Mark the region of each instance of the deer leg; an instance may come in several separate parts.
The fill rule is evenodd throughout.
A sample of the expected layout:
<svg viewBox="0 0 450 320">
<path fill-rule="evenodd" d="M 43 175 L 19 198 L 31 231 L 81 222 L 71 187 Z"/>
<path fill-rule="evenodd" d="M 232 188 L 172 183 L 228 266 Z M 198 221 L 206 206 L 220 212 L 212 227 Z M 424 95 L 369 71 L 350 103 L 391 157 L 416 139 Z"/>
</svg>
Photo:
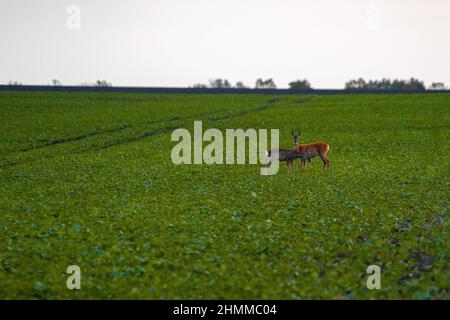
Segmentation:
<svg viewBox="0 0 450 320">
<path fill-rule="evenodd" d="M 286 160 L 286 163 L 288 171 L 291 172 L 291 167 L 290 160 Z"/>
<path fill-rule="evenodd" d="M 328 149 L 324 152 L 323 156 L 327 163 L 327 167 L 329 167 L 330 162 L 328 158 L 327 159 L 327 154 L 329 149 Z"/>
<path fill-rule="evenodd" d="M 299 160 L 301 161 L 301 170 L 304 170 L 305 169 L 306 161 L 303 159 Z"/>
<path fill-rule="evenodd" d="M 293 159 L 289 161 L 290 163 L 291 172 L 294 173 L 294 160 Z"/>
<path fill-rule="evenodd" d="M 326 169 L 327 168 L 328 160 L 322 153 L 319 153 L 319 156 L 323 162 L 323 169 Z"/>
<path fill-rule="evenodd" d="M 327 167 L 329 167 L 330 162 L 328 158 L 327 159 L 327 155 L 325 152 L 324 157 L 324 158 L 326 162 Z"/>
</svg>

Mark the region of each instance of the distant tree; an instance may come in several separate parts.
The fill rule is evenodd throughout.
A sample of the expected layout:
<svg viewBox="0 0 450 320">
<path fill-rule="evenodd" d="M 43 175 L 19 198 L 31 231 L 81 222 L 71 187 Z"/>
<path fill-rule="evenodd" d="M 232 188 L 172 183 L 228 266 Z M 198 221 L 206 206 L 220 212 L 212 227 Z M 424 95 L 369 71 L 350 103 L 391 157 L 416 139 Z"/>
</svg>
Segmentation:
<svg viewBox="0 0 450 320">
<path fill-rule="evenodd" d="M 223 80 L 219 78 L 215 79 L 210 79 L 209 82 L 209 87 L 212 88 L 223 88 Z"/>
<path fill-rule="evenodd" d="M 264 80 L 260 78 L 259 77 L 256 81 L 255 88 L 258 89 L 275 89 L 276 87 L 276 85 L 273 79 L 271 78 Z"/>
<path fill-rule="evenodd" d="M 110 87 L 113 85 L 105 80 L 97 80 L 94 85 L 94 86 L 101 87 Z"/>
<path fill-rule="evenodd" d="M 311 89 L 311 85 L 307 79 L 303 79 L 305 80 L 298 80 L 290 82 L 289 85 L 290 89 Z"/>
<path fill-rule="evenodd" d="M 367 82 L 362 78 L 355 80 L 351 80 L 346 83 L 345 88 L 351 90 L 363 90 L 367 89 L 374 90 L 382 90 L 405 91 L 420 91 L 425 90 L 424 82 L 414 78 L 407 80 L 396 79 L 392 80 L 385 78 L 381 80 L 371 80 Z"/>
<path fill-rule="evenodd" d="M 9 86 L 21 86 L 22 84 L 22 83 L 15 81 L 11 81 L 11 79 L 8 83 Z"/>
<path fill-rule="evenodd" d="M 205 88 L 209 87 L 205 84 L 197 83 L 199 84 L 195 84 L 191 87 L 194 88 Z"/>
<path fill-rule="evenodd" d="M 215 78 L 217 79 L 210 79 L 209 82 L 209 87 L 212 88 L 224 89 L 228 89 L 232 87 L 230 83 L 227 79 Z"/>
<path fill-rule="evenodd" d="M 403 90 L 406 91 L 425 91 L 426 89 L 424 82 L 414 78 L 410 78 L 407 82 L 406 80 Z"/>
<path fill-rule="evenodd" d="M 392 85 L 391 80 L 387 78 L 383 78 L 379 83 L 378 81 L 378 89 L 384 90 L 388 90 L 390 89 Z"/>
<path fill-rule="evenodd" d="M 226 79 L 216 78 L 214 79 L 210 79 L 209 82 L 209 87 L 212 88 L 224 89 L 228 89 L 232 88 L 232 86 L 230 82 Z"/>
<path fill-rule="evenodd" d="M 227 79 L 224 79 L 223 82 L 223 88 L 228 89 L 232 88 L 231 84 L 230 83 Z"/>
<path fill-rule="evenodd" d="M 389 89 L 392 90 L 401 91 L 405 87 L 405 83 L 406 83 L 404 80 L 394 79 Z"/>
<path fill-rule="evenodd" d="M 266 86 L 269 88 L 271 88 L 275 89 L 276 87 L 276 85 L 273 79 L 271 78 L 267 80 L 266 81 Z"/>
<path fill-rule="evenodd" d="M 358 84 L 356 85 L 360 88 L 364 89 L 368 88 L 368 84 L 366 82 L 363 78 L 359 78 L 356 83 Z"/>
<path fill-rule="evenodd" d="M 446 88 L 444 83 L 440 82 L 433 82 L 429 88 L 431 90 L 445 90 Z"/>
<path fill-rule="evenodd" d="M 388 90 L 391 88 L 392 84 L 390 79 L 384 78 L 380 81 L 376 80 L 370 80 L 367 84 L 367 88 L 369 89 L 384 90 Z"/>
<path fill-rule="evenodd" d="M 247 85 L 246 87 L 242 81 L 238 81 L 237 83 L 236 81 L 235 88 L 241 89 L 248 88 Z"/>
<path fill-rule="evenodd" d="M 52 79 L 52 85 L 55 86 L 60 86 L 62 85 L 61 81 L 60 81 L 57 79 Z"/>
<path fill-rule="evenodd" d="M 348 81 L 345 85 L 346 90 L 347 89 L 354 90 L 363 90 L 368 88 L 368 84 L 367 83 L 363 78 L 358 78 L 360 79 L 352 80 Z"/>
<path fill-rule="evenodd" d="M 192 88 L 206 88 L 225 89 L 229 89 L 233 88 L 233 86 L 229 80 L 220 78 L 213 78 L 215 79 L 211 79 L 208 81 L 208 85 L 200 83 L 196 84 L 193 85 Z M 244 82 L 238 81 L 240 82 L 236 82 L 235 87 L 236 88 L 246 88 L 246 86 L 242 83 Z"/>
</svg>

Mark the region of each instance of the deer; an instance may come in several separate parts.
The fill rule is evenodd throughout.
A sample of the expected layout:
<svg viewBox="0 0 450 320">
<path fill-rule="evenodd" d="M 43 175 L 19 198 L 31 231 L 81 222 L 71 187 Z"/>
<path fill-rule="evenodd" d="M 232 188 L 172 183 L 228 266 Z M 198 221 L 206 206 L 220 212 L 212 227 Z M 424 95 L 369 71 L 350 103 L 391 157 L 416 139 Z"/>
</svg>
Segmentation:
<svg viewBox="0 0 450 320">
<path fill-rule="evenodd" d="M 267 152 L 267 156 L 269 159 L 268 163 L 264 165 L 261 166 L 263 167 L 267 167 L 274 161 L 286 161 L 287 166 L 293 173 L 294 169 L 294 165 L 293 164 L 295 159 L 299 158 L 302 161 L 307 161 L 305 160 L 311 161 L 308 157 L 304 152 L 300 152 L 294 149 L 272 149 L 268 151 Z"/>
<path fill-rule="evenodd" d="M 306 157 L 300 158 L 301 164 L 301 170 L 305 169 L 306 164 L 306 160 L 311 163 L 311 159 L 317 156 L 319 156 L 323 163 L 323 170 L 329 167 L 330 162 L 327 156 L 328 151 L 329 153 L 330 147 L 328 143 L 322 142 L 318 142 L 307 144 L 298 144 L 300 135 L 301 137 L 301 133 L 300 129 L 297 136 L 292 129 L 291 134 L 293 138 L 294 146 L 294 150 L 296 150 L 300 153 L 304 153 Z"/>
</svg>

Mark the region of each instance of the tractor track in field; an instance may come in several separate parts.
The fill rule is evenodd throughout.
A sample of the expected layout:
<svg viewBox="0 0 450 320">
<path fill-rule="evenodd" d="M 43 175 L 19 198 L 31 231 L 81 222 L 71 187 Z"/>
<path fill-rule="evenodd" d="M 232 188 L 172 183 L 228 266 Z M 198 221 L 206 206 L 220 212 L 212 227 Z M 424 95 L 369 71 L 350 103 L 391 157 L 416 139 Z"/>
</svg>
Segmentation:
<svg viewBox="0 0 450 320">
<path fill-rule="evenodd" d="M 142 140 L 151 136 L 154 136 L 165 132 L 169 132 L 181 127 L 179 126 L 171 126 L 169 127 L 164 127 L 155 129 L 151 131 L 147 131 L 121 141 L 111 142 L 99 147 L 93 148 L 95 150 L 100 150 L 107 149 L 111 147 L 130 143 Z M 214 122 L 232 119 L 238 117 L 251 113 L 256 112 L 261 112 L 272 106 L 272 105 L 280 101 L 278 99 L 273 99 L 254 109 L 250 110 L 242 111 L 235 113 L 216 118 L 209 118 L 211 117 L 197 119 L 200 121 L 210 122 Z M 179 118 L 175 120 L 192 120 L 196 117 L 187 117 L 185 118 Z M 220 112 L 210 112 L 203 115 L 212 114 L 216 114 Z M 163 122 L 168 122 L 167 120 Z M 88 151 L 93 149 L 89 149 Z"/>
<path fill-rule="evenodd" d="M 208 122 L 215 122 L 233 119 L 234 118 L 244 116 L 251 113 L 264 111 L 281 101 L 279 98 L 273 98 L 258 107 L 250 110 L 245 110 L 215 118 L 213 117 L 205 117 L 203 116 L 221 113 L 222 111 L 209 112 L 201 115 L 199 119 L 195 119 L 199 116 L 179 117 L 177 116 L 162 120 L 148 121 L 140 124 L 153 124 L 177 121 L 198 120 Z M 102 134 L 111 133 L 131 128 L 136 125 L 125 124 L 118 127 L 104 130 L 103 131 L 99 130 L 92 131 L 85 134 L 74 137 L 50 140 L 41 145 L 25 148 L 15 151 L 10 152 L 7 154 L 22 152 L 26 152 L 62 144 L 79 141 Z M 181 127 L 181 125 L 177 126 L 169 126 L 155 129 L 150 131 L 146 131 L 131 137 L 108 143 L 101 146 L 88 148 L 88 149 L 78 151 L 76 154 L 88 152 L 94 150 L 104 150 L 116 146 L 136 142 L 152 136 L 171 131 Z M 25 161 L 10 162 L 2 166 L 4 169 L 11 168 L 19 164 L 36 161 L 36 159 Z"/>
<path fill-rule="evenodd" d="M 147 124 L 155 124 L 175 121 L 182 120 L 190 120 L 196 117 L 180 117 L 176 116 L 161 120 L 147 121 L 143 123 L 131 125 L 129 124 L 124 124 L 117 127 L 104 130 L 97 129 L 88 133 L 80 135 L 74 137 L 64 138 L 60 138 L 46 141 L 42 144 L 28 147 L 6 153 L 6 155 L 19 152 L 26 152 L 34 150 L 61 144 L 79 141 L 88 138 L 103 134 L 112 133 L 120 131 L 134 127 L 138 125 Z M 262 111 L 268 107 L 264 105 L 255 109 L 244 111 L 234 114 L 227 115 L 217 118 L 212 118 L 208 117 L 199 119 L 205 121 L 219 121 L 224 120 L 231 119 L 235 117 L 244 115 L 248 113 Z M 216 114 L 223 111 L 215 111 L 199 115 L 202 117 L 207 115 Z M 271 101 L 268 103 L 275 103 Z M 142 133 L 146 135 L 146 132 Z"/>
<path fill-rule="evenodd" d="M 165 127 L 156 129 L 151 131 L 147 131 L 135 136 L 119 141 L 108 143 L 102 146 L 91 149 L 93 148 L 91 148 L 85 151 L 85 152 L 93 150 L 102 150 L 107 149 L 111 147 L 130 143 L 135 142 L 142 140 L 151 136 L 154 136 L 164 132 L 169 132 L 178 128 L 180 128 L 177 126 L 175 127 Z"/>
<path fill-rule="evenodd" d="M 7 155 L 15 153 L 31 151 L 47 147 L 78 141 L 92 137 L 109 133 L 119 132 L 120 131 L 134 127 L 137 125 L 150 124 L 155 124 L 174 121 L 186 119 L 188 118 L 173 117 L 166 119 L 162 120 L 146 121 L 147 122 L 132 125 L 128 124 L 124 124 L 117 127 L 103 130 L 99 129 L 80 135 L 73 137 L 65 138 L 61 138 L 44 141 L 44 143 L 28 147 L 23 148 L 16 150 L 10 150 L 2 155 Z"/>
<path fill-rule="evenodd" d="M 126 129 L 132 126 L 128 125 L 123 125 L 118 127 L 109 129 L 103 131 L 97 130 L 92 131 L 86 134 L 68 138 L 64 138 L 46 141 L 44 144 L 39 145 L 25 148 L 14 151 L 12 152 L 25 152 L 51 146 L 77 141 L 98 135 L 99 134 L 112 133 Z"/>
<path fill-rule="evenodd" d="M 124 124 L 117 127 L 103 130 L 99 129 L 80 135 L 74 137 L 64 138 L 55 139 L 46 141 L 44 143 L 16 150 L 11 150 L 3 155 L 7 155 L 15 153 L 32 151 L 34 150 L 57 145 L 62 144 L 79 141 L 88 138 L 104 134 L 117 132 L 134 127 L 136 125 Z M 154 124 L 173 121 L 183 119 L 179 117 L 170 117 L 172 118 L 162 120 L 152 121 L 148 121 L 142 124 Z"/>
<path fill-rule="evenodd" d="M 152 136 L 165 132 L 171 131 L 181 127 L 180 126 L 172 127 L 166 127 L 160 128 L 150 131 L 144 132 L 140 134 L 121 141 L 110 143 L 96 149 L 106 149 L 115 146 L 135 142 L 146 138 Z M 198 120 L 200 121 L 211 122 L 215 122 L 219 121 L 228 120 L 245 115 L 250 113 L 257 112 L 261 112 L 267 109 L 272 106 L 280 100 L 278 99 L 271 99 L 270 101 L 254 109 L 250 110 L 242 111 L 232 114 L 226 115 L 222 117 L 214 118 L 202 118 Z M 193 119 L 191 116 L 189 120 Z M 182 120 L 188 120 L 187 118 Z"/>
<path fill-rule="evenodd" d="M 261 112 L 267 109 L 275 104 L 281 100 L 279 99 L 272 99 L 270 100 L 264 104 L 254 109 L 250 110 L 241 111 L 237 113 L 223 116 L 224 117 L 216 118 L 210 118 L 202 119 L 200 120 L 213 122 L 218 121 L 233 119 L 233 118 L 242 116 L 250 113 L 257 112 Z"/>
</svg>

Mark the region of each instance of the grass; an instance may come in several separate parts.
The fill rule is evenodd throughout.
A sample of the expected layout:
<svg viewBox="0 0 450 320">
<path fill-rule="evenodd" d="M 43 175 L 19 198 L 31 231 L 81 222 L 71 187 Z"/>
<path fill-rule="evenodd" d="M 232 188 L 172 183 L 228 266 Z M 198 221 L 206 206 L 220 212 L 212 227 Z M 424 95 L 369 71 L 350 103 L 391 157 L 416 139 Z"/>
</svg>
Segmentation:
<svg viewBox="0 0 450 320">
<path fill-rule="evenodd" d="M 89 298 L 206 299 L 449 299 L 449 230 L 448 217 L 450 96 L 445 94 L 355 95 L 306 96 L 79 93 L 48 93 L 0 92 L 0 298 L 65 299 Z M 302 173 L 289 174 L 283 164 L 276 176 L 261 176 L 257 165 L 174 165 L 171 161 L 171 131 L 179 126 L 192 130 L 194 120 L 203 120 L 203 128 L 280 128 L 280 146 L 291 147 L 290 129 L 302 129 L 302 142 L 325 141 L 331 145 L 329 170 L 324 172 L 317 157 Z M 80 265 L 82 290 L 69 291 L 66 286 L 66 267 L 73 264 Z M 367 290 L 367 267 L 373 264 L 381 266 L 381 290 Z"/>
</svg>

